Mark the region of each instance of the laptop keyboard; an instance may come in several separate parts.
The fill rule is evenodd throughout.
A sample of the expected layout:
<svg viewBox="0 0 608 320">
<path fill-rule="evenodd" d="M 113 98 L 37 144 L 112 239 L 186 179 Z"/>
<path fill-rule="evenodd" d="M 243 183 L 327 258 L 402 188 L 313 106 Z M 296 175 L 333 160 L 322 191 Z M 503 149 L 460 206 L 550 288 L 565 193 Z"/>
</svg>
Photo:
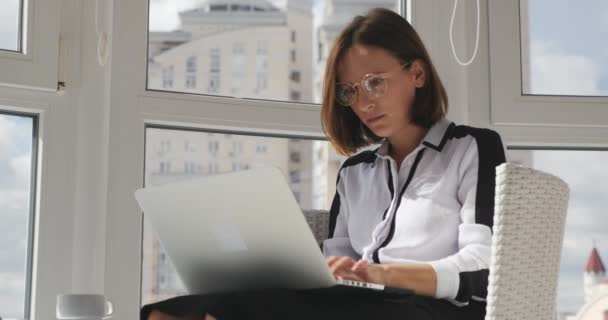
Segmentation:
<svg viewBox="0 0 608 320">
<path fill-rule="evenodd" d="M 349 280 L 337 280 L 337 283 L 343 285 L 364 288 L 376 290 L 380 290 L 380 291 L 384 290 L 384 286 L 379 284 L 370 283 L 357 281 Z"/>
</svg>

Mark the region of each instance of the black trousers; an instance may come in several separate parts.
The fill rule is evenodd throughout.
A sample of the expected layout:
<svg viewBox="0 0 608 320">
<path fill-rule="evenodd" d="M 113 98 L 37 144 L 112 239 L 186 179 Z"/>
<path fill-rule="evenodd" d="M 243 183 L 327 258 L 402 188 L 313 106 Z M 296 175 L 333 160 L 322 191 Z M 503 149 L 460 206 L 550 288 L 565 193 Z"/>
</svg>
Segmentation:
<svg viewBox="0 0 608 320">
<path fill-rule="evenodd" d="M 220 320 L 247 319 L 344 319 L 352 320 L 361 319 L 397 319 L 401 320 L 416 319 L 451 319 L 484 320 L 486 303 L 474 301 L 470 302 L 468 306 L 458 307 L 447 301 L 413 295 L 396 299 L 392 298 L 388 299 L 379 294 L 355 295 L 337 294 L 324 289 L 306 290 L 294 290 L 279 289 L 275 290 L 261 290 L 237 293 L 206 295 L 192 295 L 179 297 L 144 306 L 141 310 L 140 316 L 141 320 L 145 320 L 154 309 L 175 316 L 198 315 L 211 314 Z"/>
</svg>

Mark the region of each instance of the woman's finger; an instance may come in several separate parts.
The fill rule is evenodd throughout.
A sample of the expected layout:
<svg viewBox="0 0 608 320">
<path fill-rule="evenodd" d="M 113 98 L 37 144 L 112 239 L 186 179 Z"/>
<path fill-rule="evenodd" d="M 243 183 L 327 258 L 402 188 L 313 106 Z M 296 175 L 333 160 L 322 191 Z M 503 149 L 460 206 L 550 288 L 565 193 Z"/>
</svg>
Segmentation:
<svg viewBox="0 0 608 320">
<path fill-rule="evenodd" d="M 335 256 L 331 256 L 327 258 L 326 261 L 329 267 L 330 265 L 330 267 L 340 258 L 336 256 Z"/>
<path fill-rule="evenodd" d="M 330 269 L 334 275 L 338 272 L 336 271 L 345 270 L 349 270 L 355 262 L 352 258 L 348 257 L 340 257 L 337 261 L 332 264 L 330 268 Z"/>
<path fill-rule="evenodd" d="M 356 274 L 352 272 L 340 272 L 334 277 L 338 280 L 350 280 L 363 282 L 365 281 L 363 278 Z"/>
<path fill-rule="evenodd" d="M 351 270 L 354 272 L 367 271 L 368 265 L 367 261 L 363 260 L 359 260 L 352 266 Z"/>
</svg>

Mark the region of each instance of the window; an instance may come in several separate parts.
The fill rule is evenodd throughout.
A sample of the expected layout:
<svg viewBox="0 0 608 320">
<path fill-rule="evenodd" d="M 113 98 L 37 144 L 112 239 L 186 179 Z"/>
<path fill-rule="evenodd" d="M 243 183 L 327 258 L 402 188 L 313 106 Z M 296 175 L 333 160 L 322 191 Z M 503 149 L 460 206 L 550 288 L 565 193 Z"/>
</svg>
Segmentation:
<svg viewBox="0 0 608 320">
<path fill-rule="evenodd" d="M 317 46 L 317 61 L 321 61 L 325 55 L 324 52 L 324 50 L 323 43 L 319 42 Z"/>
<path fill-rule="evenodd" d="M 292 187 L 297 186 L 299 200 L 308 199 L 307 202 L 299 202 L 303 209 L 328 209 L 333 196 L 333 190 L 327 189 L 328 181 L 335 183 L 337 171 L 327 170 L 329 159 L 325 158 L 320 161 L 303 164 L 303 159 L 298 159 L 297 164 L 288 157 L 292 144 L 296 144 L 298 149 L 312 153 L 317 144 L 327 145 L 325 141 L 303 140 L 294 141 L 287 138 L 256 136 L 234 134 L 229 137 L 224 136 L 211 138 L 208 133 L 196 131 L 185 131 L 167 128 L 147 127 L 146 132 L 146 150 L 156 150 L 167 140 L 181 145 L 185 139 L 195 144 L 208 144 L 214 151 L 218 144 L 230 144 L 234 150 L 221 158 L 214 157 L 206 150 L 182 153 L 177 150 L 161 155 L 154 152 L 146 153 L 146 168 L 156 168 L 170 161 L 185 161 L 186 165 L 184 172 L 180 179 L 186 178 L 202 173 L 191 170 L 197 166 L 208 167 L 208 174 L 246 169 L 258 165 L 272 165 L 281 169 L 285 174 L 289 174 Z M 165 254 L 154 234 L 152 227 L 145 221 L 144 234 L 144 248 L 142 278 L 142 303 L 146 304 L 180 294 L 185 293 L 183 286 L 175 275 L 175 271 L 169 259 L 164 259 Z M 148 169 L 145 175 L 145 185 L 150 186 L 175 181 L 176 176 L 167 171 L 159 172 Z M 163 286 L 153 281 L 162 275 L 166 280 Z M 260 146 L 268 147 L 271 152 L 259 153 Z M 321 207 L 310 199 L 325 199 Z M 340 163 L 329 166 L 333 168 L 339 168 Z M 343 161 L 336 157 L 335 162 Z M 323 167 L 323 171 L 316 168 Z"/>
<path fill-rule="evenodd" d="M 35 186 L 33 185 L 36 159 L 36 142 L 37 119 L 31 116 L 16 114 L 9 114 L 0 112 L 0 222 L 0 269 L 0 281 L 2 285 L 0 291 L 0 316 L 6 319 L 27 319 L 29 315 L 29 309 L 31 290 L 34 226 L 34 213 L 33 203 Z"/>
<path fill-rule="evenodd" d="M 60 0 L 3 0 L 0 12 L 0 71 L 0 86 L 23 87 L 46 91 L 56 91 L 58 86 L 58 78 L 60 11 Z"/>
<path fill-rule="evenodd" d="M 560 272 L 558 285 L 557 308 L 560 318 L 579 313 L 585 302 L 585 290 L 599 284 L 603 279 L 594 284 L 585 285 L 583 274 L 592 249 L 595 246 L 604 262 L 608 260 L 608 221 L 605 217 L 608 203 L 605 193 L 608 188 L 608 170 L 605 165 L 608 161 L 608 150 L 599 151 L 587 150 L 545 150 L 523 149 L 515 150 L 509 149 L 507 156 L 509 160 L 553 174 L 564 180 L 570 186 L 570 198 L 561 258 Z"/>
<path fill-rule="evenodd" d="M 243 81 L 245 76 L 245 49 L 243 43 L 238 42 L 233 45 L 232 56 L 232 80 L 231 84 L 232 86 L 231 93 L 234 94 L 239 93 L 239 92 L 243 85 Z"/>
<path fill-rule="evenodd" d="M 297 151 L 294 151 L 290 152 L 290 161 L 294 163 L 300 163 L 301 161 L 301 153 Z"/>
<path fill-rule="evenodd" d="M 258 4 L 219 3 L 209 4 L 204 1 L 187 1 L 177 0 L 151 1 L 149 3 L 148 72 L 147 89 L 193 93 L 193 78 L 180 68 L 175 69 L 175 79 L 187 79 L 184 83 L 177 81 L 172 87 L 162 86 L 161 73 L 155 71 L 155 63 L 165 67 L 172 64 L 181 65 L 192 52 L 201 52 L 199 69 L 206 70 L 206 53 L 213 49 L 211 60 L 229 62 L 224 68 L 216 67 L 214 71 L 199 73 L 196 83 L 205 83 L 199 94 L 233 96 L 246 98 L 313 103 L 320 103 L 320 93 L 315 91 L 315 83 L 320 81 L 326 59 L 315 57 L 317 43 L 331 46 L 340 28 L 356 15 L 364 13 L 373 7 L 382 6 L 398 11 L 401 1 L 361 2 L 354 5 L 345 2 L 315 1 L 296 6 L 288 5 L 287 1 L 269 1 Z M 303 86 L 298 100 L 293 100 L 289 90 L 289 80 L 291 76 L 291 68 L 298 68 L 306 82 Z M 238 28 L 234 23 L 238 19 Z"/>
<path fill-rule="evenodd" d="M 299 71 L 293 70 L 292 70 L 290 78 L 290 80 L 294 82 L 299 83 L 301 79 L 301 73 Z"/>
<path fill-rule="evenodd" d="M 479 100 L 479 109 L 471 112 L 482 117 L 492 125 L 496 125 L 519 134 L 526 126 L 530 132 L 547 137 L 589 137 L 606 135 L 600 127 L 605 127 L 608 117 L 607 98 L 608 88 L 608 59 L 601 51 L 603 47 L 595 40 L 607 37 L 604 14 L 608 8 L 606 1 L 593 0 L 574 6 L 567 1 L 529 0 L 488 2 L 489 38 L 501 41 L 489 41 L 489 67 L 488 78 L 477 80 L 473 87 L 483 87 L 482 83 L 490 83 L 490 108 L 486 111 L 481 110 L 489 103 Z M 471 100 L 475 100 L 479 92 L 469 94 Z M 577 141 L 592 143 L 592 138 Z M 519 126 L 517 130 L 509 126 Z"/>
<path fill-rule="evenodd" d="M 193 89 L 191 88 L 196 88 L 196 82 L 197 64 L 197 60 L 195 56 L 190 56 L 186 61 L 186 88 Z"/>
<path fill-rule="evenodd" d="M 250 12 L 211 11 L 210 6 L 220 2 L 168 0 L 134 0 L 129 1 L 114 1 L 114 12 L 122 12 L 115 18 L 113 26 L 121 32 L 120 37 L 113 37 L 111 62 L 117 65 L 110 74 L 112 86 L 111 99 L 110 135 L 108 158 L 121 163 L 108 171 L 108 213 L 106 221 L 107 234 L 105 252 L 104 291 L 124 307 L 115 307 L 115 318 L 128 319 L 137 317 L 139 304 L 163 298 L 157 277 L 149 276 L 151 268 L 163 273 L 165 265 L 141 263 L 149 250 L 156 250 L 146 236 L 148 227 L 142 224 L 141 212 L 134 203 L 131 192 L 157 176 L 176 180 L 192 174 L 182 174 L 184 161 L 194 161 L 200 170 L 196 175 L 230 171 L 233 161 L 230 157 L 231 143 L 224 143 L 224 133 L 233 133 L 231 140 L 247 133 L 285 141 L 295 138 L 322 139 L 323 135 L 318 116 L 319 106 L 307 103 L 289 103 L 291 84 L 289 78 L 291 69 L 301 71 L 301 81 L 312 81 L 298 86 L 302 102 L 317 102 L 313 89 L 325 62 L 317 64 L 312 57 L 315 36 L 320 29 L 331 31 L 339 18 L 362 13 L 378 3 L 355 5 L 335 1 L 332 8 L 322 9 L 333 2 L 320 0 L 314 7 L 324 10 L 297 10 L 289 11 L 286 1 L 255 1 Z M 335 177 L 328 176 L 340 167 L 333 166 L 324 173 L 320 170 L 301 176 L 301 201 L 315 201 L 312 208 L 327 208 L 328 198 L 334 195 Z M 184 153 L 182 143 L 172 142 L 171 155 L 159 155 L 149 143 L 151 128 L 187 134 L 199 134 L 207 140 L 187 139 L 199 147 L 192 153 Z M 281 152 L 275 144 L 262 141 L 266 152 L 256 152 L 256 145 L 244 144 L 239 157 L 251 156 L 253 160 L 234 159 L 243 169 L 271 156 L 273 161 L 284 163 L 289 157 L 289 151 Z M 230 97 L 233 45 L 242 42 L 244 63 L 242 84 L 236 98 Z M 212 94 L 206 91 L 210 81 L 211 48 L 218 48 L 220 57 L 219 91 Z M 197 95 L 184 87 L 186 58 L 197 55 Z M 162 68 L 174 65 L 173 88 L 163 89 Z M 305 190 L 305 182 L 316 175 L 329 177 L 318 182 L 319 189 Z M 171 174 L 158 174 L 161 158 L 171 163 Z M 290 63 L 289 54 L 291 48 L 298 50 L 297 64 Z M 297 30 L 296 44 L 290 44 L 290 30 Z M 258 53 L 260 41 L 267 41 L 265 53 Z M 317 161 L 315 156 L 299 164 L 307 173 L 306 161 Z M 323 34 L 323 41 L 333 41 L 334 34 Z M 209 140 L 219 142 L 217 148 L 213 144 L 209 153 Z M 188 157 L 205 153 L 205 159 Z M 156 157 L 158 162 L 150 162 L 149 157 Z M 212 135 L 200 132 L 217 132 Z M 384 5 L 392 6 L 390 1 Z"/>
<path fill-rule="evenodd" d="M 166 68 L 163 68 L 162 72 L 163 80 L 163 88 L 164 88 L 168 89 L 173 87 L 174 71 L 174 66 L 170 66 Z"/>
<path fill-rule="evenodd" d="M 22 1 L 18 0 L 8 0 L 3 3 L 3 9 L 0 13 L 0 50 L 16 51 L 21 52 L 21 35 L 22 23 L 21 19 L 22 15 Z"/>
<path fill-rule="evenodd" d="M 212 48 L 210 52 L 209 73 L 209 82 L 208 93 L 218 93 L 220 89 L 220 80 L 221 74 L 220 76 L 221 66 L 220 61 L 221 57 L 219 48 Z"/>
<path fill-rule="evenodd" d="M 601 0 L 591 0 L 579 5 L 572 5 L 570 1 L 528 0 L 521 2 L 521 16 L 522 90 L 523 94 L 542 95 L 601 96 L 608 96 L 608 56 L 604 51 L 605 45 L 592 39 L 608 39 L 608 25 L 606 21 L 608 13 L 608 2 Z"/>
<path fill-rule="evenodd" d="M 289 172 L 290 182 L 293 183 L 300 183 L 301 181 L 300 171 L 294 170 Z"/>
<path fill-rule="evenodd" d="M 291 91 L 290 96 L 292 101 L 300 101 L 301 99 L 301 93 L 298 91 Z"/>
<path fill-rule="evenodd" d="M 260 93 L 265 90 L 268 86 L 268 41 L 259 41 L 257 49 L 257 81 L 256 92 Z"/>
</svg>

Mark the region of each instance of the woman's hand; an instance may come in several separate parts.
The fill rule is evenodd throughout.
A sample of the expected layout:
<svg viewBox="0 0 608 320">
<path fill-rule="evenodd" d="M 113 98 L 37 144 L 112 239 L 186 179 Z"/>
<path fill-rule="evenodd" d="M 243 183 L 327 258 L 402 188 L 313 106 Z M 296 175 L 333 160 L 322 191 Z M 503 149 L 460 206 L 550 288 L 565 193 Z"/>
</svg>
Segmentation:
<svg viewBox="0 0 608 320">
<path fill-rule="evenodd" d="M 381 265 L 369 264 L 364 260 L 355 261 L 355 260 L 349 257 L 341 257 L 331 256 L 326 260 L 334 277 L 339 280 L 351 280 L 381 284 L 385 284 L 385 277 L 384 270 Z"/>
</svg>

